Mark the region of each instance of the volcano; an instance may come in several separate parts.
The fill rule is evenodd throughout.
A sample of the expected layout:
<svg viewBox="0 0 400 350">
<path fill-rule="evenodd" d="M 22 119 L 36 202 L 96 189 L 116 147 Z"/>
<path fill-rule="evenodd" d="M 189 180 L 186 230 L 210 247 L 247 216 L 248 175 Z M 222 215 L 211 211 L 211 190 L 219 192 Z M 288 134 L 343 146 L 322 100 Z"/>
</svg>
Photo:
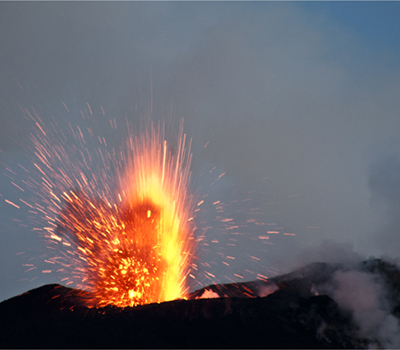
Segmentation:
<svg viewBox="0 0 400 350">
<path fill-rule="evenodd" d="M 330 296 L 316 292 L 316 288 L 328 283 L 334 274 L 346 268 L 339 264 L 313 263 L 293 272 L 272 278 L 267 281 L 212 285 L 191 293 L 187 299 L 122 308 L 111 305 L 98 308 L 85 307 L 85 299 L 93 297 L 89 293 L 55 284 L 40 287 L 0 303 L 0 348 L 366 348 L 372 344 L 377 347 L 383 347 L 379 340 L 360 335 L 359 326 L 350 311 L 342 308 Z M 400 272 L 395 265 L 376 259 L 362 262 L 356 269 L 364 272 L 381 276 L 389 287 L 392 305 L 391 314 L 398 319 L 400 315 L 400 304 L 397 297 L 400 293 Z"/>
</svg>

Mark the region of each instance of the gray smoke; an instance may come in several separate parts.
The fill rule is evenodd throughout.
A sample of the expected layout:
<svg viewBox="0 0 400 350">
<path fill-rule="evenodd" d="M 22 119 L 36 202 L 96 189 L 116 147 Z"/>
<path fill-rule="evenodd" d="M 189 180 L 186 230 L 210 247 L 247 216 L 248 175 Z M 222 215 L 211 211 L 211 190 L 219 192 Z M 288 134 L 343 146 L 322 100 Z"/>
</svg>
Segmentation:
<svg viewBox="0 0 400 350">
<path fill-rule="evenodd" d="M 390 313 L 391 307 L 388 301 L 388 291 L 385 283 L 380 275 L 354 270 L 346 271 L 340 270 L 335 272 L 329 284 L 325 285 L 320 291 L 327 294 L 333 298 L 343 310 L 351 311 L 354 320 L 359 328 L 359 336 L 372 339 L 371 346 L 376 346 L 373 340 L 377 340 L 384 348 L 398 348 L 400 345 L 400 329 L 399 320 Z"/>
<path fill-rule="evenodd" d="M 79 110 L 91 105 L 99 125 L 97 132 L 109 142 L 117 144 L 121 140 L 110 132 L 109 121 L 114 118 L 119 131 L 127 118 L 136 125 L 152 105 L 153 118 L 174 121 L 185 118 L 185 130 L 193 140 L 193 177 L 218 201 L 245 200 L 249 196 L 231 197 L 226 186 L 205 188 L 208 184 L 199 174 L 217 166 L 215 174 L 227 173 L 221 182 L 255 193 L 252 198 L 263 217 L 259 221 L 290 229 L 297 236 L 279 234 L 261 242 L 256 238 L 264 234 L 240 226 L 242 243 L 226 247 L 224 254 L 236 257 L 228 273 L 213 265 L 218 281 L 226 281 L 223 276 L 236 274 L 251 279 L 258 273 L 267 274 L 271 265 L 278 274 L 301 248 L 321 244 L 326 238 L 377 254 L 397 244 L 395 209 L 390 214 L 390 230 L 383 246 L 378 245 L 375 238 L 366 234 L 376 222 L 370 207 L 367 173 L 369 161 L 364 153 L 379 140 L 397 136 L 399 128 L 399 69 L 388 57 L 395 52 L 373 48 L 355 28 L 344 26 L 317 6 L 288 3 L 252 2 L 0 2 L 0 98 L 1 118 L 0 139 L 1 161 L 15 171 L 20 165 L 29 168 L 22 156 L 26 151 L 20 144 L 32 131 L 21 115 L 21 109 L 35 106 L 44 122 L 63 119 L 75 126 L 80 117 Z M 22 198 L 29 201 L 29 196 L 12 186 L 9 178 L 0 182 L 1 212 L 4 232 L 1 236 L 0 279 L 12 282 L 2 284 L 0 300 L 36 286 L 34 276 L 23 271 L 18 253 L 25 251 L 28 257 L 38 256 L 39 243 L 31 244 L 33 234 L 28 227 L 17 226 L 14 219 L 23 221 L 22 212 L 4 202 L 5 197 L 14 202 Z M 227 236 L 218 229 L 208 231 L 210 240 L 223 241 Z M 254 274 L 243 271 L 241 259 L 249 261 L 252 255 L 261 261 L 253 259 L 255 266 L 245 267 Z M 368 24 L 378 40 L 386 38 L 373 22 Z M 239 217 L 235 207 L 227 208 L 223 217 Z M 314 259 L 336 255 L 335 250 L 327 249 Z M 377 172 L 373 177 L 385 184 L 385 174 Z M 373 192 L 389 195 L 390 187 Z M 72 113 L 66 113 L 63 102 L 67 104 Z"/>
<path fill-rule="evenodd" d="M 399 320 L 391 313 L 398 302 L 397 292 L 392 291 L 396 284 L 395 277 L 389 273 L 388 277 L 372 269 L 371 271 L 367 268 L 373 266 L 376 262 L 373 258 L 368 259 L 363 255 L 355 251 L 352 243 L 342 243 L 326 240 L 300 251 L 288 266 L 288 272 L 314 262 L 325 263 L 337 270 L 329 278 L 327 282 L 313 284 L 310 291 L 316 295 L 326 294 L 336 301 L 341 309 L 350 313 L 358 329 L 359 336 L 370 340 L 370 347 L 375 348 L 381 346 L 385 348 L 400 348 L 400 327 Z M 387 259 L 386 271 L 393 271 L 390 269 L 399 269 L 398 260 Z M 312 263 L 308 270 L 300 269 L 313 276 L 320 274 Z M 325 328 L 321 324 L 321 331 Z M 389 162 L 393 168 L 393 162 Z"/>
</svg>

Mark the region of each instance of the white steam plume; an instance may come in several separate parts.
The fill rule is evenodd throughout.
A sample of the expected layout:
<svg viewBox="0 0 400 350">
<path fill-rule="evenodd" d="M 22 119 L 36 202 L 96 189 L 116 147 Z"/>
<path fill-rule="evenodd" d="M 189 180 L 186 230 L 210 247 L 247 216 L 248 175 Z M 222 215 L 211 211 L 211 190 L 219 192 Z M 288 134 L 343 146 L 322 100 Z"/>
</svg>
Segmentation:
<svg viewBox="0 0 400 350">
<path fill-rule="evenodd" d="M 377 340 L 384 348 L 400 348 L 400 328 L 398 320 L 390 313 L 390 306 L 388 302 L 386 286 L 382 279 L 379 275 L 356 271 L 346 271 L 338 270 L 333 276 L 330 285 L 325 286 L 325 293 L 331 296 L 338 304 L 342 309 L 351 311 L 355 322 L 359 327 L 360 336 L 366 337 Z M 369 345 L 374 347 L 378 345 L 373 343 Z"/>
</svg>

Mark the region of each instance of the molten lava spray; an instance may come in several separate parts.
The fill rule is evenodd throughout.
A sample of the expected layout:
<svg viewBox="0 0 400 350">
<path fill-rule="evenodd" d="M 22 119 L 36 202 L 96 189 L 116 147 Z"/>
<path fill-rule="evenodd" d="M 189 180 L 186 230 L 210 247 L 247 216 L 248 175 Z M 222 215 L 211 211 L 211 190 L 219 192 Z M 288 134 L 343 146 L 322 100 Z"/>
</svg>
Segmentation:
<svg viewBox="0 0 400 350">
<path fill-rule="evenodd" d="M 136 135 L 130 132 L 125 145 L 119 150 L 103 151 L 100 146 L 95 154 L 75 150 L 76 158 L 71 157 L 71 149 L 50 143 L 45 129 L 37 122 L 39 129 L 36 135 L 31 135 L 35 145 L 35 153 L 40 162 L 34 164 L 43 175 L 39 195 L 46 205 L 36 204 L 47 224 L 43 229 L 48 242 L 52 243 L 58 255 L 46 261 L 50 263 L 63 265 L 58 271 L 65 276 L 62 281 L 90 291 L 91 296 L 87 301 L 87 306 L 96 307 L 111 304 L 122 307 L 171 300 L 184 297 L 188 291 L 187 277 L 190 271 L 194 248 L 193 229 L 191 223 L 193 211 L 193 198 L 189 190 L 191 157 L 190 146 L 185 149 L 186 139 L 181 123 L 176 143 L 171 145 L 165 138 L 164 126 L 160 124 L 155 128 L 151 122 Z M 110 187 L 109 167 L 116 169 L 116 188 Z M 86 144 L 82 131 L 78 126 L 79 132 L 72 132 L 82 144 Z M 93 159 L 97 155 L 102 161 L 102 167 L 95 169 Z M 92 172 L 87 177 L 83 170 Z"/>
</svg>

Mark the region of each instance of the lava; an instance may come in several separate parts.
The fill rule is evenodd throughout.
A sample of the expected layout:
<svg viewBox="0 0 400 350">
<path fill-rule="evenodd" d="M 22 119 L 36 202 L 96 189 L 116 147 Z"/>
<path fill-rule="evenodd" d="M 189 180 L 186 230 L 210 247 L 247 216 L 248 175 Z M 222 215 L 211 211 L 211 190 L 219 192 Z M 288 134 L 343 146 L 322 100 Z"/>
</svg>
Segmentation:
<svg viewBox="0 0 400 350">
<path fill-rule="evenodd" d="M 29 259 L 26 272 L 37 269 L 32 259 L 42 259 L 51 266 L 42 267 L 42 273 L 59 275 L 61 284 L 82 290 L 88 307 L 114 306 L 125 307 L 190 297 L 189 287 L 204 287 L 205 283 L 214 284 L 221 278 L 232 283 L 253 279 L 268 281 L 267 272 L 277 273 L 260 263 L 268 252 L 267 247 L 273 244 L 270 235 L 280 233 L 284 228 L 275 223 L 264 222 L 258 207 L 248 209 L 251 198 L 240 194 L 228 202 L 221 200 L 217 185 L 225 173 L 214 174 L 215 166 L 208 172 L 210 183 L 203 196 L 191 193 L 191 142 L 186 139 L 181 121 L 178 133 L 166 134 L 164 123 L 154 124 L 149 120 L 135 131 L 129 121 L 121 128 L 114 118 L 106 122 L 119 139 L 107 137 L 109 130 L 98 124 L 105 115 L 102 106 L 100 118 L 89 105 L 78 113 L 63 103 L 66 112 L 61 118 L 47 117 L 45 122 L 40 116 L 44 113 L 33 106 L 27 109 L 21 107 L 25 119 L 34 126 L 25 149 L 31 158 L 34 169 L 27 169 L 18 164 L 25 174 L 20 177 L 10 168 L 6 169 L 13 185 L 24 194 L 20 201 L 5 199 L 6 203 L 18 209 L 27 210 L 30 226 L 46 240 L 47 254 Z M 235 248 L 242 244 L 249 250 L 251 245 L 259 252 L 251 255 L 245 251 L 235 258 Z M 193 224 L 194 216 L 199 227 Z M 238 294 L 248 295 L 244 290 Z M 225 215 L 227 204 L 230 208 Z M 283 233 L 290 237 L 295 234 Z"/>
<path fill-rule="evenodd" d="M 165 137 L 164 124 L 153 125 L 151 121 L 137 133 L 132 132 L 127 121 L 128 136 L 124 145 L 118 149 L 108 147 L 105 139 L 98 136 L 99 147 L 92 152 L 87 146 L 87 135 L 93 140 L 97 139 L 90 127 L 86 130 L 68 125 L 72 135 L 80 145 L 77 147 L 68 143 L 64 132 L 53 124 L 45 125 L 36 112 L 25 111 L 25 116 L 34 120 L 37 127 L 36 133 L 31 134 L 36 159 L 34 165 L 41 175 L 42 183 L 31 185 L 38 188 L 35 203 L 30 207 L 47 223 L 35 229 L 41 231 L 55 254 L 45 261 L 60 268 L 54 270 L 63 276 L 62 282 L 91 292 L 91 297 L 86 298 L 88 307 L 102 307 L 110 304 L 122 307 L 172 300 L 185 297 L 188 292 L 188 282 L 195 245 L 192 222 L 194 207 L 194 198 L 190 191 L 190 171 L 191 155 L 181 123 L 176 141 L 168 142 Z"/>
</svg>

